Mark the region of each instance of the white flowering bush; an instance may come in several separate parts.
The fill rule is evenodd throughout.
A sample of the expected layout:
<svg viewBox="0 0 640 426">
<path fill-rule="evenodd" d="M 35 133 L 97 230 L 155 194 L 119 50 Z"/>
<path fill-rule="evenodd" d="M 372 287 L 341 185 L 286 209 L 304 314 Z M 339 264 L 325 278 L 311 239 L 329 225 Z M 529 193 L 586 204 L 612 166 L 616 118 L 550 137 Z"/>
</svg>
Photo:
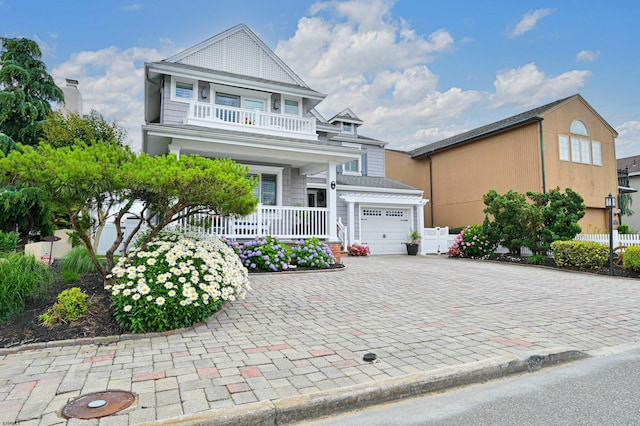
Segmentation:
<svg viewBox="0 0 640 426">
<path fill-rule="evenodd" d="M 176 233 L 163 233 L 161 237 L 153 241 L 143 250 L 138 248 L 120 259 L 107 278 L 114 283 L 107 288 L 111 291 L 112 305 L 118 322 L 122 327 L 135 333 L 152 331 L 157 332 L 187 327 L 206 320 L 212 314 L 221 308 L 225 302 L 243 298 L 250 289 L 248 272 L 233 249 L 216 237 L 188 235 Z"/>
</svg>

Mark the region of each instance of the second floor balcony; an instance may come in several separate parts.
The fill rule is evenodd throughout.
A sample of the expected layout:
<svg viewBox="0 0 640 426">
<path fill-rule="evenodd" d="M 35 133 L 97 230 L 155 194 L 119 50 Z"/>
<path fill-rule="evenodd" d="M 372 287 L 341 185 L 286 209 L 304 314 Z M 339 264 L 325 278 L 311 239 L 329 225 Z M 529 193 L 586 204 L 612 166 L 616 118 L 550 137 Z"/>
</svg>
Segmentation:
<svg viewBox="0 0 640 426">
<path fill-rule="evenodd" d="M 283 114 L 277 114 L 260 111 L 200 102 L 191 102 L 189 107 L 185 123 L 215 128 L 238 131 L 242 131 L 260 134 L 266 134 L 274 136 L 291 137 L 312 140 L 317 140 L 316 125 L 315 118 L 308 118 Z"/>
</svg>

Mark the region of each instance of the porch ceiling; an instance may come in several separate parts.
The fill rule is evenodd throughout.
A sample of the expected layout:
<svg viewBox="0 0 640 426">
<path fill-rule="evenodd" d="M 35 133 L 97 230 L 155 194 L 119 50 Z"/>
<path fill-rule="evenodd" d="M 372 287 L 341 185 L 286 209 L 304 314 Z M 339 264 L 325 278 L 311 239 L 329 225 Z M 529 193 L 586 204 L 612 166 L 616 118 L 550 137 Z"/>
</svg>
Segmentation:
<svg viewBox="0 0 640 426">
<path fill-rule="evenodd" d="M 229 158 L 242 163 L 259 163 L 288 164 L 292 167 L 299 169 L 301 174 L 313 174 L 325 171 L 329 162 L 340 164 L 359 158 L 363 153 L 358 149 L 336 146 L 317 141 L 309 141 L 293 139 L 279 139 L 239 132 L 234 132 L 219 130 L 189 128 L 183 127 L 171 127 L 159 125 L 148 125 L 143 127 L 143 151 L 151 155 L 163 155 L 169 153 L 169 144 L 175 144 L 181 146 L 181 153 L 188 155 L 196 154 L 207 157 Z"/>
</svg>

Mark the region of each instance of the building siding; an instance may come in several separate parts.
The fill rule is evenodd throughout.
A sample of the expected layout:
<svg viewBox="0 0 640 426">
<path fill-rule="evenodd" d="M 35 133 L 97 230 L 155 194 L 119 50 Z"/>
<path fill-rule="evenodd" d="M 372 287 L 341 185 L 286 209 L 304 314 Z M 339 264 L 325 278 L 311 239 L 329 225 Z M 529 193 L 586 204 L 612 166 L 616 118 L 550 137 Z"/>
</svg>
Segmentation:
<svg viewBox="0 0 640 426">
<path fill-rule="evenodd" d="M 367 175 L 374 177 L 386 177 L 385 164 L 385 152 L 384 147 L 375 146 L 367 145 L 363 145 L 367 150 Z"/>
<path fill-rule="evenodd" d="M 531 124 L 525 126 L 449 150 L 436 153 L 432 160 L 433 193 L 431 199 L 434 215 L 434 226 L 445 226 L 458 227 L 482 222 L 484 215 L 483 195 L 493 189 L 502 194 L 510 190 L 521 192 L 534 191 L 538 192 L 542 190 L 541 177 L 541 160 L 537 124 Z"/>
<path fill-rule="evenodd" d="M 389 177 L 424 191 L 424 197 L 430 201 L 424 206 L 424 224 L 428 227 L 432 227 L 431 204 L 430 181 L 429 162 L 428 158 L 411 159 L 408 153 L 386 150 L 385 154 L 386 164 L 386 172 Z"/>
<path fill-rule="evenodd" d="M 162 124 L 183 124 L 183 120 L 186 118 L 189 105 L 184 102 L 171 101 L 171 79 L 166 77 L 163 89 L 163 97 L 162 106 L 163 110 L 161 115 L 162 119 Z"/>
</svg>

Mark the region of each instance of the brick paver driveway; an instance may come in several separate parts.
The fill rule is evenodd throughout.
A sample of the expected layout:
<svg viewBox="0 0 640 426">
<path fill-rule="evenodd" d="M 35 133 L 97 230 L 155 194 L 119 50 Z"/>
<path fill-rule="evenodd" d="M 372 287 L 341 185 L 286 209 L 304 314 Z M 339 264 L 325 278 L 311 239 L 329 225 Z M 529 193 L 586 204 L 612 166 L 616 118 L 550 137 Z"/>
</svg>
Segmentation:
<svg viewBox="0 0 640 426">
<path fill-rule="evenodd" d="M 54 424 L 62 421 L 56 412 L 71 399 L 87 393 L 109 389 L 130 390 L 139 396 L 136 407 L 99 421 L 103 424 L 132 424 L 197 412 L 313 393 L 516 353 L 525 353 L 560 347 L 591 351 L 640 341 L 640 281 L 507 264 L 430 256 L 374 256 L 344 259 L 347 269 L 337 272 L 251 275 L 253 290 L 245 301 L 235 302 L 210 319 L 207 325 L 173 335 L 152 335 L 103 340 L 96 344 L 54 346 L 0 355 L 0 423 L 33 419 L 34 424 Z M 364 353 L 375 352 L 381 361 L 372 364 L 361 361 Z"/>
</svg>

